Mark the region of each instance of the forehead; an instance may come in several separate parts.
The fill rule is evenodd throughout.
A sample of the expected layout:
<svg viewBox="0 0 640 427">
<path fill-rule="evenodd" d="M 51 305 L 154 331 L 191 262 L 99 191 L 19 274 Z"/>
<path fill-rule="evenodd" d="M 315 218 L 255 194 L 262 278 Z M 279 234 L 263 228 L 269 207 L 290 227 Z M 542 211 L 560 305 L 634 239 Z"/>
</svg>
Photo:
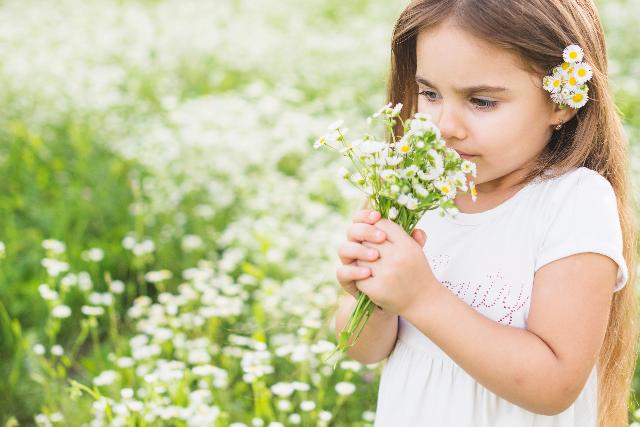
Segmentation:
<svg viewBox="0 0 640 427">
<path fill-rule="evenodd" d="M 416 43 L 417 74 L 426 78 L 431 82 L 454 86 L 467 86 L 483 84 L 497 86 L 506 86 L 533 85 L 530 74 L 522 69 L 522 64 L 516 55 L 505 50 L 494 46 L 484 40 L 478 38 L 452 24 L 445 22 L 436 27 L 419 33 Z"/>
</svg>

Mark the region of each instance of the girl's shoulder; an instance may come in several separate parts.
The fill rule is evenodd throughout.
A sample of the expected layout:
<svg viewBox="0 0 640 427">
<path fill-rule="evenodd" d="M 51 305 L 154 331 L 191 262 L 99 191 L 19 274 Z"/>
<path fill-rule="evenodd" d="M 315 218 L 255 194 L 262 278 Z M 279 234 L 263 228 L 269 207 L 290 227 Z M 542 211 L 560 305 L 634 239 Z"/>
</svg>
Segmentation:
<svg viewBox="0 0 640 427">
<path fill-rule="evenodd" d="M 576 199 L 590 199 L 594 201 L 604 199 L 615 199 L 615 193 L 611 184 L 606 178 L 596 171 L 586 167 L 575 167 L 562 173 L 555 171 L 551 171 L 547 172 L 545 177 L 538 178 L 533 185 L 535 196 L 540 204 L 549 206 L 553 208 L 559 205 L 565 205 Z"/>
</svg>

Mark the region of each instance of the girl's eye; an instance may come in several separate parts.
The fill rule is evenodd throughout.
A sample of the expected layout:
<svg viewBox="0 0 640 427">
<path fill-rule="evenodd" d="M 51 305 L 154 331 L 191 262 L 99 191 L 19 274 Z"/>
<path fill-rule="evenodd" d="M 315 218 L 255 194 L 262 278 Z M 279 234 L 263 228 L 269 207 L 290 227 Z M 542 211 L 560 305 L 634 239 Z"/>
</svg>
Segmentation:
<svg viewBox="0 0 640 427">
<path fill-rule="evenodd" d="M 479 110 L 487 110 L 495 107 L 498 102 L 479 98 L 471 98 L 474 102 L 475 108 Z M 437 93 L 427 90 L 418 92 L 418 94 L 423 96 L 429 102 L 433 102 L 436 100 L 431 96 Z"/>
</svg>

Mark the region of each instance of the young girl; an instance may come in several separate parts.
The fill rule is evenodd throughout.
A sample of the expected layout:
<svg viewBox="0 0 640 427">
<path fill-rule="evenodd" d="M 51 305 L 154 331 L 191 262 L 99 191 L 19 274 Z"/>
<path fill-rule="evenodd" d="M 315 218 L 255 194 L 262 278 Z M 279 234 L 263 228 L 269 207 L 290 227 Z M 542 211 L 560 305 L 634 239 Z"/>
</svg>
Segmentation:
<svg viewBox="0 0 640 427">
<path fill-rule="evenodd" d="M 406 121 L 417 111 L 432 116 L 448 146 L 477 165 L 477 201 L 467 193 L 457 193 L 454 200 L 460 211 L 455 217 L 440 216 L 438 211 L 427 211 L 411 237 L 394 223 L 368 208 L 357 212 L 338 251 L 342 264 L 335 274 L 349 295 L 342 301 L 336 317 L 336 332 L 342 330 L 360 289 L 378 306 L 349 355 L 364 363 L 385 361 L 377 403 L 376 427 L 627 426 L 628 396 L 636 358 L 635 236 L 626 140 L 607 81 L 607 58 L 603 32 L 595 6 L 590 0 L 412 0 L 400 15 L 393 34 L 388 101 L 405 105 L 400 116 Z M 590 73 L 587 103 L 575 96 L 568 109 L 559 107 L 560 96 L 546 76 L 558 65 L 581 56 Z"/>
</svg>

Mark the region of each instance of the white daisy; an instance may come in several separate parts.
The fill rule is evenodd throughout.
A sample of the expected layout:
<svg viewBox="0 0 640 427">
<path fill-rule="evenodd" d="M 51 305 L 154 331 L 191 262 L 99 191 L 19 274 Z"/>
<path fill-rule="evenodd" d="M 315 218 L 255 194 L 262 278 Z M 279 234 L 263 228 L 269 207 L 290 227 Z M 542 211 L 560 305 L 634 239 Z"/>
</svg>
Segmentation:
<svg viewBox="0 0 640 427">
<path fill-rule="evenodd" d="M 475 202 L 477 198 L 477 193 L 474 181 L 470 181 L 469 185 L 472 198 L 472 201 Z"/>
<path fill-rule="evenodd" d="M 398 143 L 395 149 L 397 152 L 405 155 L 411 152 L 412 150 L 410 143 L 409 144 L 408 138 L 403 137 Z"/>
<path fill-rule="evenodd" d="M 558 93 L 562 88 L 562 76 L 560 75 L 555 74 L 551 76 L 551 88 L 550 92 L 553 93 Z"/>
<path fill-rule="evenodd" d="M 569 75 L 564 85 L 563 89 L 567 89 L 573 91 L 577 90 L 580 84 L 574 74 L 572 73 L 573 74 Z"/>
<path fill-rule="evenodd" d="M 375 113 L 374 113 L 372 117 L 377 117 L 381 114 L 388 110 L 392 105 L 392 103 L 390 102 L 384 107 L 383 107 Z"/>
<path fill-rule="evenodd" d="M 420 196 L 423 197 L 427 197 L 429 194 L 428 190 L 426 188 L 419 184 L 414 184 L 413 188 L 416 193 Z"/>
<path fill-rule="evenodd" d="M 355 182 L 359 184 L 364 184 L 365 181 L 362 175 L 361 174 L 356 172 L 352 176 L 351 174 L 351 179 Z"/>
<path fill-rule="evenodd" d="M 584 52 L 580 46 L 574 44 L 566 47 L 563 52 L 563 58 L 566 62 L 573 63 L 581 62 L 584 56 Z"/>
<path fill-rule="evenodd" d="M 410 196 L 404 193 L 403 193 L 399 195 L 397 199 L 397 203 L 403 206 L 404 206 L 409 202 Z"/>
<path fill-rule="evenodd" d="M 588 95 L 584 92 L 578 91 L 566 99 L 566 102 L 570 107 L 575 108 L 580 108 L 585 105 L 588 100 Z"/>
<path fill-rule="evenodd" d="M 391 112 L 391 117 L 395 117 L 398 116 L 403 106 L 403 104 L 401 103 L 397 103 Z"/>
<path fill-rule="evenodd" d="M 582 62 L 575 65 L 574 74 L 576 79 L 579 84 L 583 84 L 590 80 L 593 74 L 592 70 L 590 65 L 584 62 Z"/>
<path fill-rule="evenodd" d="M 427 113 L 422 113 L 418 112 L 414 114 L 414 118 L 418 120 L 432 120 L 432 119 L 431 115 Z"/>
<path fill-rule="evenodd" d="M 456 171 L 456 172 L 452 174 L 449 176 L 449 180 L 454 183 L 455 186 L 462 191 L 467 191 L 467 185 L 466 178 L 464 172 L 460 171 Z"/>
<path fill-rule="evenodd" d="M 385 159 L 385 163 L 390 166 L 395 166 L 399 164 L 403 159 L 401 156 L 390 156 Z"/>
<path fill-rule="evenodd" d="M 381 142 L 369 140 L 368 141 L 364 141 L 357 146 L 357 151 L 362 154 L 368 155 L 381 152 L 385 148 L 386 144 L 385 142 Z"/>
<path fill-rule="evenodd" d="M 380 172 L 380 176 L 384 181 L 388 181 L 394 177 L 397 177 L 397 175 L 395 171 L 390 169 L 384 169 L 384 170 Z"/>
<path fill-rule="evenodd" d="M 396 218 L 398 216 L 399 212 L 397 208 L 395 207 L 391 207 L 389 210 L 388 214 L 388 218 L 392 220 Z"/>
<path fill-rule="evenodd" d="M 404 176 L 410 178 L 414 176 L 419 172 L 419 168 L 415 165 L 411 165 L 403 170 L 404 174 Z"/>
<path fill-rule="evenodd" d="M 439 191 L 445 196 L 450 199 L 452 199 L 455 197 L 456 189 L 454 185 L 446 178 L 439 178 L 434 184 Z"/>
<path fill-rule="evenodd" d="M 409 196 L 406 205 L 407 209 L 412 210 L 413 210 L 417 209 L 418 204 L 418 200 L 416 198 Z"/>
<path fill-rule="evenodd" d="M 323 145 L 328 144 L 334 142 L 338 139 L 339 135 L 340 134 L 336 131 L 332 131 L 334 132 L 327 133 L 319 137 L 315 142 L 313 148 L 316 149 Z"/>
<path fill-rule="evenodd" d="M 470 161 L 465 159 L 462 163 L 461 168 L 464 173 L 471 173 L 475 178 L 476 174 L 476 164 Z"/>
</svg>

